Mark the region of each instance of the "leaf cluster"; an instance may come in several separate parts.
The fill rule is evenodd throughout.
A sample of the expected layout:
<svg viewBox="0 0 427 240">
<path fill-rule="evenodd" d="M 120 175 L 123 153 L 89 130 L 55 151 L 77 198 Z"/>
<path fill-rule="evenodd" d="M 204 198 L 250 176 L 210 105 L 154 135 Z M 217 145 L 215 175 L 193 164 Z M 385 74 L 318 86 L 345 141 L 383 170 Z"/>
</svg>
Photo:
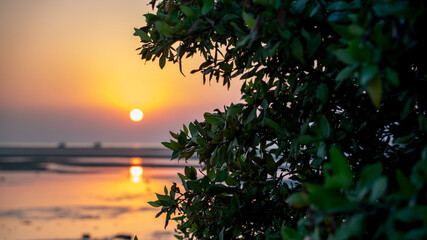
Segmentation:
<svg viewBox="0 0 427 240">
<path fill-rule="evenodd" d="M 166 225 L 170 218 L 178 222 L 177 239 L 319 239 L 332 238 L 341 239 L 364 238 L 418 239 L 427 237 L 427 144 L 425 136 L 427 132 L 427 102 L 426 29 L 424 25 L 427 19 L 425 1 L 386 0 L 318 1 L 298 0 L 252 0 L 246 1 L 214 0 L 172 1 L 150 2 L 158 11 L 154 14 L 145 14 L 146 26 L 135 30 L 143 45 L 139 49 L 142 59 L 149 60 L 159 59 L 160 68 L 165 65 L 166 60 L 182 65 L 182 59 L 200 53 L 204 60 L 195 72 L 201 72 L 204 82 L 214 79 L 228 86 L 239 78 L 241 82 L 242 103 L 234 104 L 204 115 L 204 122 L 194 121 L 177 133 L 171 133 L 173 140 L 162 144 L 173 151 L 172 159 L 187 159 L 197 155 L 201 167 L 199 172 L 194 168 L 185 168 L 185 174 L 179 174 L 182 181 L 180 188 L 175 184 L 151 204 L 162 209 L 159 214 L 166 214 Z"/>
</svg>

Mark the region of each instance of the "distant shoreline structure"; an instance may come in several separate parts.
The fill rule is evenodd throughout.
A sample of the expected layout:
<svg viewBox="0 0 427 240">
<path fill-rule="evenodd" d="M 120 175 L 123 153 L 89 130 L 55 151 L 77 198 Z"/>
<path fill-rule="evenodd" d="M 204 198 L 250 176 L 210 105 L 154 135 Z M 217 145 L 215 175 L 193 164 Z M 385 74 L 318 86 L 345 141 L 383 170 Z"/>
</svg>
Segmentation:
<svg viewBox="0 0 427 240">
<path fill-rule="evenodd" d="M 67 147 L 66 144 L 60 143 L 55 147 L 22 147 L 18 146 L 14 147 L 0 147 L 0 157 L 11 157 L 15 156 L 19 157 L 34 156 L 41 156 L 45 157 L 50 156 L 85 157 L 134 157 L 157 158 L 170 158 L 172 153 L 169 149 L 158 147 L 102 147 L 101 144 L 96 143 L 90 147 Z"/>
<path fill-rule="evenodd" d="M 163 148 L 163 145 L 159 142 L 119 142 L 97 141 L 86 142 L 84 141 L 53 141 L 49 142 L 0 142 L 0 148 L 14 148 L 18 147 L 27 148 L 55 148 L 63 145 L 67 148 L 89 148 L 94 147 L 98 145 L 104 148 Z"/>
</svg>

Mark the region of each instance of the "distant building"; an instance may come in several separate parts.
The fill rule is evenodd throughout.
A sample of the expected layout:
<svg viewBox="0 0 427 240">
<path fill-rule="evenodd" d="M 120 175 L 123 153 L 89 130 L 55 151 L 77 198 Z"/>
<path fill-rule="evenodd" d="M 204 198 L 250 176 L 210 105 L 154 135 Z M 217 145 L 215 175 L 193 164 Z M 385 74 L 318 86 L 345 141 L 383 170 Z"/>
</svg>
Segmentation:
<svg viewBox="0 0 427 240">
<path fill-rule="evenodd" d="M 101 148 L 102 146 L 100 141 L 96 141 L 94 144 L 94 148 L 97 149 Z"/>
<path fill-rule="evenodd" d="M 66 148 L 66 143 L 65 142 L 61 142 L 59 143 L 57 148 L 62 149 Z"/>
</svg>

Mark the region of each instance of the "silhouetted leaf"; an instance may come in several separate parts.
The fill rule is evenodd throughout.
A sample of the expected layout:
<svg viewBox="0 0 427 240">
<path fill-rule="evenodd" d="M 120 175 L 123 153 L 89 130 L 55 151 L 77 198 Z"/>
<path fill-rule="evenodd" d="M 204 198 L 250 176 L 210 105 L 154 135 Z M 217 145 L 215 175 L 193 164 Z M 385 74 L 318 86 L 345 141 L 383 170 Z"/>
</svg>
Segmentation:
<svg viewBox="0 0 427 240">
<path fill-rule="evenodd" d="M 161 34 L 167 37 L 172 37 L 172 34 L 173 30 L 171 26 L 164 22 L 158 21 L 157 20 L 154 24 L 158 30 Z"/>
<path fill-rule="evenodd" d="M 379 75 L 377 75 L 368 83 L 367 87 L 367 91 L 370 98 L 372 102 L 376 109 L 379 109 L 381 101 L 382 95 L 382 81 Z"/>
<path fill-rule="evenodd" d="M 298 38 L 294 38 L 292 42 L 292 53 L 296 59 L 297 58 L 301 63 L 305 64 L 305 62 L 303 54 L 303 48 L 301 43 L 299 39 Z"/>
<path fill-rule="evenodd" d="M 328 99 L 329 94 L 329 90 L 327 85 L 325 83 L 321 83 L 318 88 L 317 91 L 317 98 L 321 100 L 324 103 L 326 103 Z"/>
<path fill-rule="evenodd" d="M 212 9 L 214 1 L 212 0 L 205 0 L 203 1 L 202 14 L 206 15 L 204 14 L 206 14 Z"/>
<path fill-rule="evenodd" d="M 353 176 L 352 172 L 348 163 L 341 151 L 335 147 L 332 147 L 330 151 L 330 158 L 331 160 L 330 164 L 332 171 L 332 176 L 326 178 L 325 185 L 325 186 L 333 188 L 347 188 L 352 184 Z"/>
<path fill-rule="evenodd" d="M 181 5 L 179 6 L 182 12 L 188 17 L 193 17 L 195 14 L 191 7 L 183 5 Z"/>
<path fill-rule="evenodd" d="M 248 12 L 243 11 L 242 13 L 243 19 L 245 23 L 249 28 L 250 29 L 254 26 L 255 22 L 255 20 L 252 16 L 247 13 Z"/>
</svg>

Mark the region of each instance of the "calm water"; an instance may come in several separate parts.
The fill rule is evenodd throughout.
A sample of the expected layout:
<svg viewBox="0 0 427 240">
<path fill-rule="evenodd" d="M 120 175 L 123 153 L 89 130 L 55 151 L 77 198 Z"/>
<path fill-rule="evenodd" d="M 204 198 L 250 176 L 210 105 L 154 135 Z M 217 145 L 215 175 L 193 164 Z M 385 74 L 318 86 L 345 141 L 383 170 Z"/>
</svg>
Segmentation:
<svg viewBox="0 0 427 240">
<path fill-rule="evenodd" d="M 138 235 L 139 240 L 160 239 L 174 239 L 173 234 L 174 225 L 170 225 L 164 230 L 164 217 L 155 218 L 158 209 L 152 207 L 146 203 L 155 199 L 155 192 L 162 193 L 165 185 L 169 186 L 173 182 L 181 182 L 175 173 L 183 171 L 184 161 L 179 162 L 158 158 L 36 158 L 19 158 L 0 158 L 0 239 L 8 240 L 23 239 L 82 239 L 83 235 L 90 235 L 90 239 L 112 239 L 118 235 Z M 194 161 L 188 164 L 196 165 Z"/>
</svg>

